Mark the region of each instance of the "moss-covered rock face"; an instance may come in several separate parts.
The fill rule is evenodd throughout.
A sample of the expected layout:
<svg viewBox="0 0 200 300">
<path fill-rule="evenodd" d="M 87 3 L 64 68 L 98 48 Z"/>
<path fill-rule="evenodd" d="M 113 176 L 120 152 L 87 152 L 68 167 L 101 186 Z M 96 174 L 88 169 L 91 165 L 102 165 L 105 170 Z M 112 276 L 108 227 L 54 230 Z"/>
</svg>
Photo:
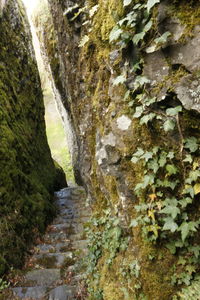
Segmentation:
<svg viewBox="0 0 200 300">
<path fill-rule="evenodd" d="M 0 128 L 0 275 L 9 267 L 21 265 L 25 250 L 31 241 L 32 241 L 39 231 L 43 231 L 48 220 L 50 220 L 54 212 L 53 204 L 51 195 L 54 190 L 54 184 L 57 172 L 51 157 L 46 137 L 44 118 L 44 109 L 40 82 L 31 40 L 31 34 L 22 3 L 14 0 L 8 0 L 1 11 L 0 18 Z"/>
<path fill-rule="evenodd" d="M 89 285 L 90 299 L 132 299 L 177 299 L 175 295 L 182 285 L 191 283 L 194 276 L 199 270 L 199 202 L 199 125 L 199 52 L 199 32 L 197 24 L 200 9 L 199 1 L 155 1 L 89 0 L 86 7 L 83 1 L 70 1 L 60 0 L 48 0 L 51 10 L 57 37 L 56 54 L 57 60 L 50 59 L 56 85 L 62 96 L 63 102 L 71 117 L 79 147 L 77 161 L 82 179 L 87 187 L 94 213 L 88 232 L 90 241 L 89 270 Z M 50 44 L 46 43 L 47 53 L 50 53 Z M 140 151 L 131 159 L 139 147 Z M 109 43 L 110 31 L 113 35 Z"/>
</svg>

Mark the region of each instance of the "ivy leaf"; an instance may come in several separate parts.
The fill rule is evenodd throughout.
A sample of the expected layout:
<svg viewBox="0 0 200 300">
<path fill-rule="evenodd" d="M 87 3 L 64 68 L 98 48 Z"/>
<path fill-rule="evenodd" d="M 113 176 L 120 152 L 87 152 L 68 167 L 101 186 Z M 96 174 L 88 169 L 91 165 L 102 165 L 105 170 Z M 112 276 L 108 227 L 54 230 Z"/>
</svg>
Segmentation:
<svg viewBox="0 0 200 300">
<path fill-rule="evenodd" d="M 143 41 L 144 35 L 145 37 L 145 32 L 142 32 L 135 34 L 133 38 L 133 42 L 135 45 L 139 45 L 138 44 L 142 39 Z"/>
<path fill-rule="evenodd" d="M 128 104 L 129 107 L 132 107 L 135 101 L 133 100 L 131 100 Z"/>
<path fill-rule="evenodd" d="M 132 0 L 123 0 L 123 5 L 124 7 L 129 5 L 130 3 L 131 5 Z"/>
<path fill-rule="evenodd" d="M 141 117 L 141 116 L 143 113 L 143 106 L 137 106 L 136 109 L 135 113 L 133 114 L 133 118 L 137 118 Z"/>
<path fill-rule="evenodd" d="M 143 188 L 146 188 L 150 183 L 150 185 L 154 183 L 154 175 L 152 174 L 148 174 L 150 175 L 145 175 L 144 178 L 143 184 Z"/>
<path fill-rule="evenodd" d="M 136 25 L 137 15 L 138 14 L 134 12 L 130 12 L 130 13 L 126 15 L 126 17 L 118 21 L 118 23 L 120 27 L 126 22 L 127 22 L 126 26 L 128 27 L 129 25 L 131 28 L 134 27 Z"/>
<path fill-rule="evenodd" d="M 157 45 L 164 44 L 165 44 L 169 36 L 171 36 L 171 33 L 168 31 L 166 32 L 161 36 L 160 37 L 155 39 L 154 41 Z"/>
<path fill-rule="evenodd" d="M 146 98 L 145 97 L 144 102 L 146 106 L 150 106 L 152 104 L 156 102 L 156 97 L 152 97 L 154 98 Z"/>
<path fill-rule="evenodd" d="M 144 158 L 147 163 L 153 156 L 153 153 L 151 152 L 147 152 L 149 151 L 145 152 L 143 156 L 142 155 L 143 160 Z"/>
<path fill-rule="evenodd" d="M 148 209 L 148 205 L 146 204 L 141 204 L 139 205 L 135 205 L 135 207 L 134 207 L 137 212 L 146 211 Z"/>
<path fill-rule="evenodd" d="M 109 41 L 112 42 L 118 40 L 120 36 L 123 32 L 118 26 L 115 26 L 110 33 L 109 37 Z"/>
<path fill-rule="evenodd" d="M 164 205 L 167 206 L 171 205 L 172 206 L 177 206 L 178 202 L 176 198 L 174 197 L 170 198 L 166 198 L 163 202 Z"/>
<path fill-rule="evenodd" d="M 188 204 L 191 204 L 193 202 L 191 198 L 190 197 L 186 197 L 186 198 L 181 199 L 179 202 L 182 208 L 186 208 Z"/>
<path fill-rule="evenodd" d="M 116 77 L 113 82 L 113 86 L 120 85 L 118 84 L 122 84 L 126 81 L 126 77 L 124 75 L 120 75 Z"/>
<path fill-rule="evenodd" d="M 162 230 L 169 230 L 173 233 L 174 232 L 178 229 L 178 225 L 174 222 L 173 218 L 169 217 L 164 219 L 165 222 L 163 227 Z"/>
<path fill-rule="evenodd" d="M 190 231 L 196 232 L 198 227 L 198 226 L 197 222 L 191 221 L 189 222 L 183 222 L 179 228 L 179 229 L 177 230 L 181 232 L 181 236 L 183 243 L 188 235 L 189 235 Z"/>
<path fill-rule="evenodd" d="M 133 156 L 131 159 L 131 162 L 135 164 L 136 163 L 141 159 L 138 157 Z"/>
<path fill-rule="evenodd" d="M 130 227 L 134 227 L 138 226 L 138 221 L 135 219 L 131 220 L 131 222 L 129 226 Z"/>
<path fill-rule="evenodd" d="M 148 162 L 148 167 L 151 171 L 152 169 L 155 175 L 156 174 L 159 168 L 159 166 L 157 160 L 158 159 L 154 159 Z"/>
<path fill-rule="evenodd" d="M 141 87 L 150 82 L 151 81 L 144 76 L 137 76 L 135 80 L 136 86 L 137 88 L 137 86 Z"/>
<path fill-rule="evenodd" d="M 144 154 L 144 150 L 142 148 L 138 148 L 137 150 L 138 151 L 133 154 L 136 156 L 142 156 Z"/>
<path fill-rule="evenodd" d="M 172 159 L 174 158 L 174 152 L 170 151 L 167 156 L 167 158 Z"/>
<path fill-rule="evenodd" d="M 167 132 L 174 129 L 175 125 L 175 122 L 173 120 L 169 119 L 170 120 L 165 121 L 163 125 L 164 130 Z"/>
<path fill-rule="evenodd" d="M 153 149 L 153 153 L 156 154 L 158 153 L 159 149 L 158 145 L 157 147 L 156 145 Z"/>
<path fill-rule="evenodd" d="M 161 1 L 159 0 L 148 0 L 147 3 L 146 8 L 147 6 L 147 9 L 148 13 L 151 9 L 151 8 L 155 6 L 155 4 L 159 3 Z"/>
<path fill-rule="evenodd" d="M 139 4 L 137 4 L 132 8 L 135 10 L 140 9 L 144 7 L 144 5 L 142 5 L 138 3 Z"/>
<path fill-rule="evenodd" d="M 124 101 L 125 100 L 129 99 L 130 94 L 130 90 L 129 90 L 125 93 L 124 97 Z"/>
<path fill-rule="evenodd" d="M 199 256 L 200 251 L 200 247 L 198 246 L 193 246 L 188 249 L 193 252 L 196 258 L 200 257 Z"/>
<path fill-rule="evenodd" d="M 192 186 L 190 185 L 186 185 L 182 193 L 183 194 L 190 194 L 191 198 L 194 198 L 194 190 Z"/>
<path fill-rule="evenodd" d="M 150 20 L 144 27 L 143 31 L 146 33 L 147 32 L 150 30 L 153 24 L 154 23 Z"/>
<path fill-rule="evenodd" d="M 150 175 L 145 175 L 143 180 L 144 181 L 136 185 L 135 190 L 136 191 L 143 189 L 145 189 L 148 185 L 152 185 L 154 183 L 154 179 L 155 179 L 153 174 L 148 174 Z"/>
<path fill-rule="evenodd" d="M 167 206 L 161 210 L 160 213 L 168 214 L 169 215 L 174 219 L 176 218 L 179 213 L 180 215 L 180 209 L 178 207 L 174 206 Z"/>
<path fill-rule="evenodd" d="M 146 53 L 152 53 L 156 51 L 157 50 L 157 46 L 155 43 L 154 45 L 147 47 L 145 50 Z"/>
<path fill-rule="evenodd" d="M 171 164 L 167 164 L 166 167 L 166 169 L 170 176 L 171 175 L 175 175 L 176 174 L 178 170 L 175 166 Z"/>
<path fill-rule="evenodd" d="M 184 148 L 189 149 L 192 153 L 197 151 L 198 149 L 197 139 L 195 137 L 192 137 L 185 139 L 185 143 Z"/>
<path fill-rule="evenodd" d="M 173 181 L 173 182 L 166 179 L 162 181 L 159 179 L 157 179 L 156 184 L 158 187 L 168 187 L 172 189 L 173 191 L 178 183 L 178 181 Z"/>
<path fill-rule="evenodd" d="M 151 121 L 155 118 L 156 114 L 154 113 L 150 113 L 144 116 L 140 119 L 140 123 L 141 125 L 146 124 L 150 121 Z"/>
<path fill-rule="evenodd" d="M 183 161 L 183 162 L 187 162 L 192 163 L 193 161 L 193 159 L 191 155 L 189 154 L 187 154 L 184 160 Z"/>
<path fill-rule="evenodd" d="M 167 243 L 166 246 L 169 250 L 171 254 L 175 254 L 176 252 L 176 247 L 174 243 L 175 242 L 170 242 L 172 243 Z"/>
<path fill-rule="evenodd" d="M 131 162 L 136 163 L 141 159 L 141 157 L 144 153 L 143 149 L 142 148 L 138 148 L 138 150 L 134 153 L 132 158 L 131 161 Z"/>
<path fill-rule="evenodd" d="M 196 183 L 193 188 L 194 188 L 194 194 L 196 195 L 200 193 L 200 183 Z"/>
<path fill-rule="evenodd" d="M 178 106 L 173 108 L 169 108 L 166 110 L 166 114 L 169 116 L 175 116 L 180 112 L 182 111 L 182 107 L 180 106 Z"/>
<path fill-rule="evenodd" d="M 160 167 L 162 167 L 166 164 L 167 160 L 167 153 L 163 152 L 160 154 L 160 157 L 158 161 Z"/>
<path fill-rule="evenodd" d="M 195 171 L 190 171 L 189 173 L 189 177 L 184 181 L 189 184 L 190 184 L 195 181 L 200 177 L 200 171 L 198 170 L 193 170 Z"/>
<path fill-rule="evenodd" d="M 79 47 L 83 47 L 89 40 L 89 39 L 88 35 L 87 35 L 83 36 L 83 37 L 80 42 L 79 45 Z"/>
</svg>

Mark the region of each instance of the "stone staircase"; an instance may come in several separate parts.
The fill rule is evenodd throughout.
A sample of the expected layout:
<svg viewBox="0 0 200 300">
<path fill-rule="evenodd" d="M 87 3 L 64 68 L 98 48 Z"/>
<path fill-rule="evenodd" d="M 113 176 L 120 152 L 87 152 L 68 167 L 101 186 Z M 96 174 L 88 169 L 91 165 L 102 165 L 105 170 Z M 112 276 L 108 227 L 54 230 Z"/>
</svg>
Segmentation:
<svg viewBox="0 0 200 300">
<path fill-rule="evenodd" d="M 84 236 L 84 224 L 88 219 L 90 215 L 90 211 L 85 205 L 86 195 L 82 187 L 68 187 L 56 193 L 56 202 L 58 209 L 58 214 L 54 221 L 47 229 L 46 233 L 36 247 L 32 250 L 33 254 L 27 262 L 25 267 L 24 274 L 17 284 L 17 286 L 11 287 L 9 291 L 10 294 L 4 299 L 9 300 L 21 299 L 30 300 L 40 299 L 43 300 L 61 300 L 84 299 L 86 293 L 83 281 L 84 275 L 84 267 L 81 259 L 87 254 L 87 241 Z"/>
</svg>

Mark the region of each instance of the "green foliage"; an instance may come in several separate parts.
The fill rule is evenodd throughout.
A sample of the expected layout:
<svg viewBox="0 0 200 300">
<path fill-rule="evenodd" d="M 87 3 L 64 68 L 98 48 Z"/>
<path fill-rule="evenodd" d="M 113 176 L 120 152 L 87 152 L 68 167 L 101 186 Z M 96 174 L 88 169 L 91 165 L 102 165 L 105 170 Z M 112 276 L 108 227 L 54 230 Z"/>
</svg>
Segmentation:
<svg viewBox="0 0 200 300">
<path fill-rule="evenodd" d="M 188 137 L 190 138 L 186 138 L 184 142 L 184 148 L 189 149 L 191 153 L 193 153 L 197 151 L 198 150 L 198 146 L 197 139 L 194 137 Z"/>
<path fill-rule="evenodd" d="M 123 5 L 125 6 L 129 6 L 127 5 L 131 4 L 132 0 L 123 0 Z"/>
<path fill-rule="evenodd" d="M 173 130 L 174 130 L 175 126 L 175 122 L 173 120 L 169 119 L 168 119 L 164 122 L 163 127 L 166 132 Z"/>
<path fill-rule="evenodd" d="M 110 37 L 109 38 L 110 42 L 112 42 L 118 40 L 120 36 L 123 32 L 118 26 L 115 26 L 110 33 Z"/>
<path fill-rule="evenodd" d="M 140 175 L 140 179 L 135 185 L 134 191 L 138 201 L 138 205 L 134 205 L 136 216 L 130 220 L 130 227 L 139 227 L 142 231 L 143 237 L 150 242 L 164 245 L 169 249 L 172 254 L 178 254 L 183 256 L 186 261 L 185 270 L 181 269 L 182 265 L 178 266 L 174 271 L 173 284 L 190 284 L 195 271 L 195 265 L 199 266 L 200 248 L 193 248 L 195 239 L 197 237 L 200 223 L 197 219 L 195 215 L 191 213 L 200 190 L 200 175 L 199 166 L 196 159 L 199 147 L 199 140 L 195 137 L 187 137 L 188 133 L 183 131 L 181 121 L 184 110 L 181 105 L 176 106 L 173 104 L 170 106 L 163 105 L 157 101 L 156 97 L 151 97 L 151 92 L 149 92 L 150 80 L 144 77 L 142 73 L 144 62 L 140 57 L 144 57 L 144 52 L 151 53 L 165 47 L 172 34 L 168 31 L 161 34 L 155 30 L 156 22 L 152 14 L 156 5 L 161 0 L 148 0 L 134 5 L 133 1 L 125 0 L 123 2 L 125 14 L 121 19 L 116 21 L 116 25 L 112 30 L 110 34 L 110 43 L 122 49 L 133 43 L 136 53 L 139 58 L 135 58 L 132 69 L 126 72 L 126 76 L 121 74 L 116 78 L 113 84 L 116 85 L 125 83 L 129 86 L 129 76 L 134 79 L 131 81 L 130 88 L 126 93 L 124 99 L 127 103 L 131 112 L 133 111 L 133 118 L 138 120 L 138 124 L 149 127 L 151 129 L 155 127 L 159 131 L 164 130 L 166 133 L 165 145 L 158 147 L 144 149 L 138 147 L 131 159 L 133 164 L 139 164 L 134 167 L 144 171 Z M 173 133 L 173 137 L 177 137 L 177 142 L 170 146 L 171 150 L 167 150 Z M 123 288 L 124 297 L 128 299 L 129 295 L 129 291 L 127 287 Z M 129 269 L 123 268 L 122 273 L 131 273 Z M 109 243 L 106 248 L 112 248 Z"/>
<path fill-rule="evenodd" d="M 107 257 L 106 264 L 111 265 L 115 257 L 118 252 L 122 252 L 126 250 L 128 246 L 129 238 L 125 236 L 124 230 L 120 226 L 120 220 L 115 216 L 113 216 L 110 209 L 104 210 L 104 215 L 99 218 L 97 217 L 93 217 L 88 224 L 86 230 L 88 241 L 88 245 L 89 253 L 87 259 L 87 264 L 88 268 L 87 268 L 89 291 L 94 296 L 93 300 L 94 299 L 102 299 L 100 298 L 94 298 L 98 296 L 95 296 L 94 295 L 97 293 L 91 286 L 92 282 L 96 281 L 96 285 L 98 286 L 98 262 L 101 256 L 106 255 Z"/>
<path fill-rule="evenodd" d="M 23 262 L 24 255 L 35 237 L 44 230 L 46 225 L 51 219 L 55 212 L 51 196 L 54 190 L 56 172 L 47 142 L 44 118 L 44 108 L 38 71 L 31 47 L 30 42 L 30 38 L 29 27 L 18 8 L 18 0 L 15 4 L 16 8 L 16 14 L 11 13 L 13 3 L 11 0 L 4 10 L 4 17 L 0 19 L 1 34 L 0 37 L 0 62 L 0 96 L 1 100 L 0 115 L 0 159 L 1 163 L 0 174 L 0 275 L 11 266 L 20 267 Z M 17 19 L 17 26 L 13 27 L 13 18 Z"/>
<path fill-rule="evenodd" d="M 142 181 L 135 186 L 135 191 L 138 196 L 141 196 L 143 192 L 147 193 L 149 199 L 146 199 L 146 203 L 142 203 L 134 208 L 139 212 L 138 218 L 132 220 L 130 224 L 131 228 L 139 225 L 139 224 L 143 225 L 143 232 L 148 235 L 150 235 L 150 240 L 155 240 L 165 232 L 164 236 L 166 240 L 166 234 L 176 233 L 176 237 L 179 232 L 183 243 L 181 248 L 184 248 L 186 244 L 184 243 L 188 238 L 192 237 L 199 227 L 200 222 L 196 221 L 190 220 L 186 210 L 188 206 L 192 203 L 195 196 L 194 185 L 200 176 L 200 170 L 195 170 L 187 171 L 188 177 L 185 177 L 185 182 L 178 186 L 178 181 L 173 179 L 177 176 L 180 178 L 180 169 L 174 164 L 175 155 L 172 151 L 168 153 L 155 146 L 151 151 L 145 151 L 141 148 L 138 149 L 133 156 L 131 161 L 135 164 L 142 160 L 145 170 Z M 174 189 L 176 189 L 177 198 L 174 197 Z M 196 192 L 199 192 L 199 184 L 196 188 Z M 190 141 L 195 141 L 196 146 L 196 140 L 190 137 Z M 170 111 L 170 114 L 174 114 L 174 111 Z M 185 147 L 189 148 L 188 143 Z M 192 147 L 191 150 L 197 149 Z M 188 154 L 185 155 L 188 159 Z"/>
<path fill-rule="evenodd" d="M 9 283 L 5 281 L 1 278 L 0 279 L 0 292 L 1 292 L 5 289 L 6 289 L 11 285 Z"/>
<path fill-rule="evenodd" d="M 111 264 L 116 255 L 117 251 L 125 250 L 128 244 L 128 239 L 124 237 L 123 231 L 119 224 L 119 219 L 111 214 L 110 208 L 104 211 L 105 216 L 98 218 L 92 218 L 89 226 L 86 230 L 89 241 L 88 247 L 90 251 L 89 260 L 90 261 L 89 266 L 89 271 L 92 272 L 96 265 L 100 256 L 101 256 L 103 252 L 107 250 L 109 254 L 107 261 L 108 264 Z"/>
<path fill-rule="evenodd" d="M 147 6 L 146 4 L 148 13 L 151 9 L 151 8 L 155 6 L 155 4 L 159 3 L 161 1 L 159 0 L 148 0 L 147 2 Z"/>
<path fill-rule="evenodd" d="M 182 289 L 177 295 L 173 300 L 179 299 L 188 300 L 199 300 L 200 298 L 200 292 L 199 288 L 200 282 L 200 277 L 198 276 L 197 275 L 193 281 L 192 281 L 191 285 L 187 287 Z"/>
<path fill-rule="evenodd" d="M 113 82 L 114 87 L 116 85 L 122 84 L 126 81 L 126 77 L 124 75 L 121 75 L 117 76 Z"/>
</svg>

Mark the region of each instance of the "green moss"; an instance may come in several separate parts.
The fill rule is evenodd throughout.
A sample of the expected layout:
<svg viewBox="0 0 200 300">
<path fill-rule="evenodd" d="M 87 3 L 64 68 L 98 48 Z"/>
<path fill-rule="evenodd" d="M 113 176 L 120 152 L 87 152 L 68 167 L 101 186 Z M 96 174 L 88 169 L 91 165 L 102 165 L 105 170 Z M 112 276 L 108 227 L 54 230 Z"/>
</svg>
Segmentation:
<svg viewBox="0 0 200 300">
<path fill-rule="evenodd" d="M 115 25 L 116 24 L 116 20 L 119 20 L 121 16 L 122 17 L 124 12 L 123 5 L 121 0 L 114 0 L 106 1 L 100 0 L 99 3 L 99 8 L 94 20 L 93 29 L 92 40 L 97 42 L 97 38 L 101 40 L 102 41 L 107 41 L 109 40 L 109 36 L 112 29 Z M 104 54 L 106 50 L 107 49 L 105 49 Z"/>
<path fill-rule="evenodd" d="M 198 1 L 192 1 L 182 1 L 181 3 L 178 1 L 174 1 L 174 4 L 172 4 L 171 8 L 169 11 L 170 14 L 172 14 L 180 20 L 181 24 L 183 24 L 185 27 L 183 37 L 181 37 L 181 41 L 183 41 L 189 37 L 193 37 L 194 33 L 194 28 L 199 25 L 200 13 L 200 7 Z"/>
<path fill-rule="evenodd" d="M 56 263 L 57 261 L 56 256 L 45 256 L 45 255 L 42 257 L 37 259 L 36 262 L 36 263 L 45 268 L 54 268 L 56 267 Z"/>
<path fill-rule="evenodd" d="M 31 36 L 24 15 L 23 7 L 20 6 L 19 15 L 13 8 L 17 3 L 13 0 L 7 3 L 0 21 L 0 62 L 0 96 L 1 100 L 0 111 L 0 159 L 1 163 L 0 174 L 0 238 L 1 270 L 13 266 L 20 267 L 23 261 L 24 254 L 27 248 L 40 231 L 44 231 L 46 225 L 51 219 L 55 211 L 52 199 L 52 194 L 54 190 L 55 177 L 57 175 L 47 142 L 44 119 L 44 108 L 39 76 L 35 60 L 30 50 L 31 46 Z"/>
</svg>

